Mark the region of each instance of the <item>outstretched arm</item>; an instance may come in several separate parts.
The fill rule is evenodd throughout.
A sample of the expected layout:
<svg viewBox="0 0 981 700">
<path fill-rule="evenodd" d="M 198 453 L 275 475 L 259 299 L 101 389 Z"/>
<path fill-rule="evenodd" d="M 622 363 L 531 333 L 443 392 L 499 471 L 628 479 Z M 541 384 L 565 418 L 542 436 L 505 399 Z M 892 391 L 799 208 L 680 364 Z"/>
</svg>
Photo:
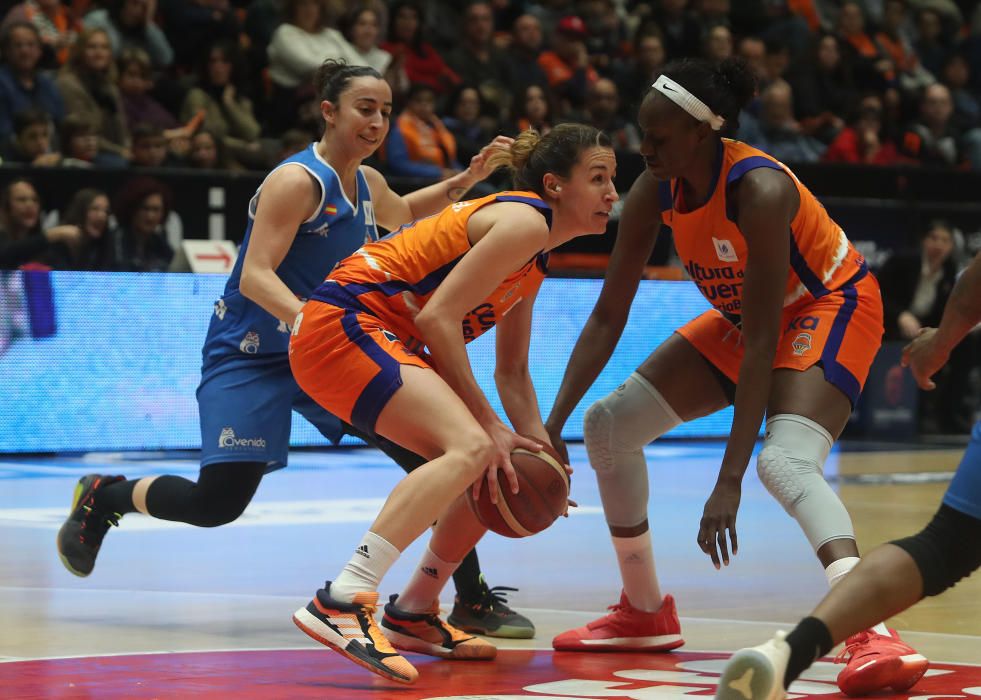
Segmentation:
<svg viewBox="0 0 981 700">
<path fill-rule="evenodd" d="M 979 253 L 959 277 L 945 307 L 941 323 L 937 329 L 925 329 L 903 351 L 903 365 L 909 366 L 919 386 L 924 389 L 934 389 L 935 385 L 931 378 L 947 361 L 952 350 L 981 319 L 981 253 Z"/>
<path fill-rule="evenodd" d="M 568 460 L 561 433 L 567 419 L 608 361 L 627 321 L 630 306 L 635 295 L 646 263 L 653 249 L 660 226 L 660 209 L 658 197 L 658 183 L 646 170 L 635 181 L 626 199 L 621 215 L 616 239 L 600 295 L 574 347 L 546 425 L 554 447 Z"/>
<path fill-rule="evenodd" d="M 515 431 L 521 434 L 549 441 L 542 419 L 536 393 L 531 378 L 528 361 L 534 301 L 534 297 L 521 299 L 503 318 L 498 319 L 496 327 L 496 360 L 494 376 L 497 389 L 504 409 Z"/>
<path fill-rule="evenodd" d="M 717 569 L 721 563 L 729 564 L 726 532 L 731 540 L 733 553 L 737 550 L 735 525 L 741 491 L 741 483 L 752 453 L 769 397 L 773 362 L 780 334 L 781 314 L 789 270 L 790 224 L 800 204 L 797 191 L 787 174 L 771 169 L 755 169 L 746 174 L 738 185 L 738 226 L 748 245 L 741 310 L 744 356 L 740 366 L 734 404 L 734 415 L 730 435 L 716 485 L 705 506 L 697 540 L 703 551 L 710 556 Z"/>
<path fill-rule="evenodd" d="M 460 397 L 494 443 L 496 449 L 490 470 L 496 480 L 496 468 L 503 468 L 515 493 L 519 485 L 510 463 L 510 452 L 515 447 L 537 450 L 540 444 L 516 435 L 506 427 L 494 411 L 475 379 L 467 356 L 461 323 L 466 314 L 484 301 L 503 280 L 544 248 L 548 239 L 548 227 L 542 215 L 526 205 L 517 203 L 498 203 L 490 206 L 496 211 L 485 219 L 489 224 L 482 236 L 449 274 L 416 317 L 415 324 L 432 356 L 439 374 Z M 496 502 L 497 490 L 491 490 L 491 500 Z M 475 224 L 471 218 L 471 233 Z"/>
<path fill-rule="evenodd" d="M 487 160 L 491 154 L 499 150 L 508 148 L 513 141 L 510 137 L 498 136 L 473 157 L 467 169 L 452 177 L 403 196 L 396 193 L 390 188 L 382 175 L 375 169 L 364 166 L 364 172 L 371 190 L 373 203 L 378 224 L 389 230 L 393 230 L 404 224 L 439 212 L 449 204 L 458 201 L 473 185 L 489 176 L 492 171 L 487 165 Z"/>
</svg>

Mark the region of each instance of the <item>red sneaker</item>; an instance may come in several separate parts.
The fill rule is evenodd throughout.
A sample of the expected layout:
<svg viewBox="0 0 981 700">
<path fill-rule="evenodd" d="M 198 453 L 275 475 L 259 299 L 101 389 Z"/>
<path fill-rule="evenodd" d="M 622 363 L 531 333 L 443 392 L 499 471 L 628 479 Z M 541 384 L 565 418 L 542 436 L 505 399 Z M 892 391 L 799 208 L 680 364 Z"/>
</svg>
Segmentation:
<svg viewBox="0 0 981 700">
<path fill-rule="evenodd" d="M 674 600 L 671 595 L 665 596 L 660 609 L 655 612 L 643 612 L 632 607 L 623 592 L 620 602 L 609 607 L 613 612 L 582 627 L 567 631 L 555 637 L 552 642 L 553 648 L 560 651 L 632 651 L 645 652 L 668 651 L 684 645 Z"/>
<path fill-rule="evenodd" d="M 910 688 L 923 676 L 929 664 L 927 659 L 901 640 L 895 630 L 889 629 L 889 636 L 879 634 L 870 629 L 848 638 L 844 649 L 835 659 L 835 663 L 847 663 L 845 667 L 838 676 L 837 683 L 840 690 L 848 696 L 862 696 L 888 687 L 902 693 Z"/>
</svg>

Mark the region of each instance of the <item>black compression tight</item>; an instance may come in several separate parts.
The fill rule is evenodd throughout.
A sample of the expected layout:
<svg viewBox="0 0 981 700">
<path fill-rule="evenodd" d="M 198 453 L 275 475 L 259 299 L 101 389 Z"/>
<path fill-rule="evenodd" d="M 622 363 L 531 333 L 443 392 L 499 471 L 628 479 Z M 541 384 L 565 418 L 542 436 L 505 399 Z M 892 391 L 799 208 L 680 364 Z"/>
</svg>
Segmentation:
<svg viewBox="0 0 981 700">
<path fill-rule="evenodd" d="M 156 478 L 150 486 L 146 495 L 146 503 L 149 514 L 158 519 L 182 522 L 201 527 L 216 527 L 232 522 L 240 516 L 250 502 L 265 472 L 265 463 L 239 462 L 229 462 L 202 466 L 197 483 L 181 477 L 169 475 Z"/>
</svg>

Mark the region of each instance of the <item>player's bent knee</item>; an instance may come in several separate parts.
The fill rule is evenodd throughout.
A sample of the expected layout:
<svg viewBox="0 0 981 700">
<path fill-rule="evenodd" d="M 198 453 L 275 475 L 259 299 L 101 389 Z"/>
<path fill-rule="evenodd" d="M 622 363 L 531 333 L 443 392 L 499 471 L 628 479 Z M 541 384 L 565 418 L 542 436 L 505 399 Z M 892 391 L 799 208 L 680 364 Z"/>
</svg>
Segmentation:
<svg viewBox="0 0 981 700">
<path fill-rule="evenodd" d="M 981 567 L 981 520 L 943 504 L 929 523 L 919 534 L 891 542 L 905 551 L 911 556 L 920 572 L 923 582 L 923 597 L 939 595 Z"/>
<path fill-rule="evenodd" d="M 591 404 L 584 416 L 584 441 L 590 458 L 589 462 L 593 469 L 599 472 L 610 471 L 614 466 L 610 446 L 612 435 L 613 416 L 609 408 L 605 404 L 603 399 Z"/>
<path fill-rule="evenodd" d="M 797 466 L 793 465 L 787 451 L 780 445 L 771 444 L 765 446 L 758 455 L 757 462 L 757 472 L 760 480 L 771 494 L 789 513 L 804 494 L 805 486 L 801 474 Z M 815 464 L 815 473 L 820 469 Z"/>
<path fill-rule="evenodd" d="M 639 460 L 618 458 L 624 455 L 639 455 L 645 446 L 681 423 L 681 419 L 655 387 L 636 371 L 618 388 L 590 406 L 584 417 L 584 438 L 592 467 L 599 473 L 612 472 L 624 465 L 638 464 Z"/>
<path fill-rule="evenodd" d="M 463 444 L 448 450 L 446 454 L 452 456 L 451 461 L 454 470 L 459 470 L 474 480 L 480 476 L 490 463 L 494 454 L 494 445 L 488 436 L 482 432 L 475 434 Z"/>
</svg>

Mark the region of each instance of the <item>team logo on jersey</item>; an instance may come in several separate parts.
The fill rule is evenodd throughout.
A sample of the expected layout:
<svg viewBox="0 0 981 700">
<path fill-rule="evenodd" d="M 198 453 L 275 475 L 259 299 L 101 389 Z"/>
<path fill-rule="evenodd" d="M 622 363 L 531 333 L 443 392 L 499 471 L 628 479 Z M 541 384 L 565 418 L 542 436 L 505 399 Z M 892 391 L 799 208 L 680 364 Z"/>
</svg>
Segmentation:
<svg viewBox="0 0 981 700">
<path fill-rule="evenodd" d="M 365 201 L 361 204 L 364 215 L 364 221 L 367 226 L 372 227 L 376 225 L 372 202 L 368 201 Z"/>
<path fill-rule="evenodd" d="M 739 261 L 731 241 L 724 239 L 717 239 L 713 236 L 712 239 L 718 259 L 725 262 L 736 262 Z"/>
<path fill-rule="evenodd" d="M 260 342 L 260 338 L 258 333 L 254 331 L 249 331 L 245 336 L 240 343 L 240 349 L 243 353 L 252 354 L 258 353 Z"/>
<path fill-rule="evenodd" d="M 323 210 L 324 214 L 330 215 L 332 216 L 337 214 L 337 207 L 332 204 L 327 204 Z"/>
<path fill-rule="evenodd" d="M 224 320 L 225 315 L 227 311 L 227 307 L 223 299 L 220 299 L 215 302 L 214 307 L 214 313 L 220 320 Z"/>
<path fill-rule="evenodd" d="M 325 223 L 318 227 L 310 231 L 311 234 L 315 234 L 325 238 L 328 234 L 329 228 L 329 224 L 325 222 Z"/>
<path fill-rule="evenodd" d="M 795 355 L 798 356 L 802 356 L 812 348 L 812 336 L 808 333 L 802 333 L 804 332 L 798 334 L 791 344 Z"/>
<path fill-rule="evenodd" d="M 474 204 L 471 200 L 466 200 L 461 202 L 457 202 L 452 205 L 452 209 L 454 212 L 458 212 Z"/>
<path fill-rule="evenodd" d="M 284 321 L 280 320 L 277 329 L 278 332 L 288 334 L 291 330 L 288 324 Z"/>
<path fill-rule="evenodd" d="M 218 441 L 219 448 L 246 448 L 263 449 L 267 446 L 264 438 L 237 438 L 232 427 L 226 427 L 221 432 Z"/>
<path fill-rule="evenodd" d="M 398 337 L 393 333 L 385 329 L 382 329 L 381 332 L 384 337 L 388 340 L 393 343 L 398 342 Z"/>
</svg>

